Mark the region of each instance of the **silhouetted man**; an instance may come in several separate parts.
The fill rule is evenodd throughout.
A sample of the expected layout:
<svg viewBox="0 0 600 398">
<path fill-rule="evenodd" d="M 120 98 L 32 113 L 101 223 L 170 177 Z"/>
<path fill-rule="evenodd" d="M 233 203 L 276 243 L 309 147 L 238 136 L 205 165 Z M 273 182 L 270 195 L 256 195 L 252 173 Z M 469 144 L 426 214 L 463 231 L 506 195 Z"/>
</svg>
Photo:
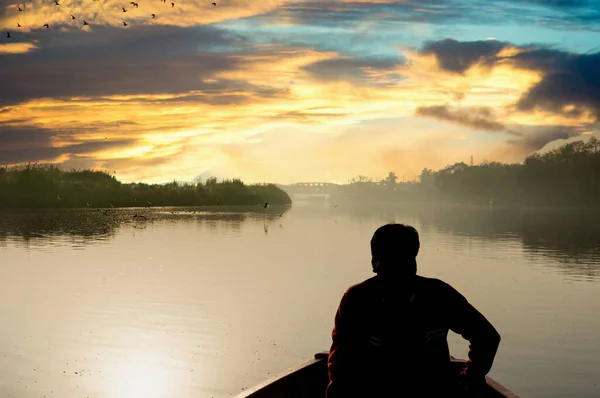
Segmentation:
<svg viewBox="0 0 600 398">
<path fill-rule="evenodd" d="M 418 232 L 412 227 L 400 224 L 387 224 L 376 230 L 371 241 L 372 267 L 377 275 L 349 288 L 344 295 L 336 313 L 328 364 L 330 382 L 327 391 L 327 398 L 352 397 L 410 397 L 459 396 L 479 391 L 485 384 L 485 376 L 491 368 L 501 338 L 493 326 L 459 293 L 449 285 L 439 280 L 418 276 L 416 259 L 420 246 Z M 460 375 L 453 376 L 449 370 L 450 358 L 446 335 L 450 329 L 470 342 L 469 358 L 466 367 Z"/>
</svg>

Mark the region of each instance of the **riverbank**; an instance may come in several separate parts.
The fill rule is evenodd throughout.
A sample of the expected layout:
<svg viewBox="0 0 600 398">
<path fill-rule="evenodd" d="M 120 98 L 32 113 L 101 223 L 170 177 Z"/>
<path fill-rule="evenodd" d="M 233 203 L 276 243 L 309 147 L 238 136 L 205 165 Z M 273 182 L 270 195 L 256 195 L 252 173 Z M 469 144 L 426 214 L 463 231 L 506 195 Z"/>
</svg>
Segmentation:
<svg viewBox="0 0 600 398">
<path fill-rule="evenodd" d="M 215 178 L 210 178 L 206 182 L 192 183 L 181 183 L 175 182 L 164 184 L 124 183 L 117 180 L 115 176 L 103 171 L 91 170 L 77 170 L 65 171 L 53 165 L 28 165 L 10 168 L 0 168 L 0 208 L 7 209 L 64 208 L 86 208 L 180 206 L 247 206 L 268 203 L 275 205 L 291 205 L 291 199 L 287 193 L 273 184 L 244 184 L 240 179 L 228 179 L 219 181 Z"/>
</svg>

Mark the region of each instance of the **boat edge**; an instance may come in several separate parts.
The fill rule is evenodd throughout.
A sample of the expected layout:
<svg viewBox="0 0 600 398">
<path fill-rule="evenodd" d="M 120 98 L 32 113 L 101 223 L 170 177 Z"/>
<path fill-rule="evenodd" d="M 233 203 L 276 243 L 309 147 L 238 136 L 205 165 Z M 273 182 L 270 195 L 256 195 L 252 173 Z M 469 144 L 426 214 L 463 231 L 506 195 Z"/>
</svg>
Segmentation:
<svg viewBox="0 0 600 398">
<path fill-rule="evenodd" d="M 321 361 L 327 361 L 329 353 L 325 351 L 314 354 L 313 358 L 299 364 L 246 389 L 232 397 L 235 398 L 251 398 L 253 395 L 269 385 L 302 369 L 312 365 Z M 520 398 L 520 397 L 501 384 L 490 377 L 486 375 L 486 383 L 494 390 L 500 394 L 505 398 Z M 457 363 L 466 363 L 466 360 L 456 358 L 451 355 L 451 361 Z"/>
</svg>

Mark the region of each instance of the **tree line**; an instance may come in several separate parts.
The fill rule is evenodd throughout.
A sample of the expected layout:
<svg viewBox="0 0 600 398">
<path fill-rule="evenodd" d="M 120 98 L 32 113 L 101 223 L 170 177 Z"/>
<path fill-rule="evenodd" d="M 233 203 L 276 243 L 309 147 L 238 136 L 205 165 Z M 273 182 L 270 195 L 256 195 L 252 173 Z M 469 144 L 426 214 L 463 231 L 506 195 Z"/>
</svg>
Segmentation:
<svg viewBox="0 0 600 398">
<path fill-rule="evenodd" d="M 392 171 L 384 178 L 378 181 L 364 176 L 355 177 L 346 185 L 341 186 L 334 194 L 332 200 L 352 199 L 356 200 L 377 199 L 395 201 L 426 202 L 485 203 L 535 205 L 578 205 L 593 206 L 600 202 L 600 141 L 593 137 L 586 142 L 580 141 L 565 144 L 558 148 L 542 154 L 536 153 L 526 158 L 522 163 L 508 164 L 497 162 L 487 162 L 471 166 L 463 162 L 455 163 L 437 171 L 425 168 L 419 176 L 418 181 L 398 183 L 396 174 Z"/>
<path fill-rule="evenodd" d="M 46 208 L 121 207 L 240 205 L 255 205 L 267 202 L 274 205 L 290 204 L 291 200 L 288 194 L 273 184 L 245 184 L 239 179 L 225 179 L 220 181 L 213 177 L 204 182 L 188 183 L 173 182 L 165 184 L 123 183 L 117 180 L 114 174 L 90 169 L 65 171 L 54 165 L 29 164 L 22 166 L 0 168 L 0 208 Z"/>
</svg>

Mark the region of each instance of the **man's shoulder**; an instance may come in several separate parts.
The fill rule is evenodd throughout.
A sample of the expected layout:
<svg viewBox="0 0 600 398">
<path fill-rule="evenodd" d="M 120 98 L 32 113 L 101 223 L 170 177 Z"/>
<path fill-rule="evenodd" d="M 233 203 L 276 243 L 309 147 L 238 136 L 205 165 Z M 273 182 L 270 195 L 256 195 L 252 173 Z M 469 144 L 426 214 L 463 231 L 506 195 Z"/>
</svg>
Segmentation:
<svg viewBox="0 0 600 398">
<path fill-rule="evenodd" d="M 444 289 L 449 287 L 449 285 L 445 282 L 439 279 L 435 278 L 426 277 L 418 275 L 417 274 L 416 281 L 417 285 L 421 287 L 429 288 L 434 289 Z"/>
<path fill-rule="evenodd" d="M 354 284 L 347 289 L 345 294 L 351 297 L 368 295 L 373 292 L 377 291 L 378 287 L 378 280 L 376 275 L 363 281 L 359 283 Z"/>
<path fill-rule="evenodd" d="M 347 289 L 346 293 L 354 296 L 377 291 L 379 288 L 379 282 L 376 275 L 359 283 L 354 284 Z M 419 288 L 429 290 L 449 290 L 454 289 L 449 284 L 439 279 L 426 277 L 418 275 L 416 277 L 416 284 Z"/>
<path fill-rule="evenodd" d="M 454 290 L 449 284 L 439 279 L 420 276 L 417 276 L 416 286 L 418 290 L 423 292 L 430 293 L 434 293 L 440 295 L 446 294 Z"/>
<path fill-rule="evenodd" d="M 435 278 L 430 278 L 421 276 L 417 276 L 417 290 L 430 296 L 439 298 L 446 299 L 452 298 L 460 296 L 460 293 L 448 283 L 439 279 Z"/>
</svg>

